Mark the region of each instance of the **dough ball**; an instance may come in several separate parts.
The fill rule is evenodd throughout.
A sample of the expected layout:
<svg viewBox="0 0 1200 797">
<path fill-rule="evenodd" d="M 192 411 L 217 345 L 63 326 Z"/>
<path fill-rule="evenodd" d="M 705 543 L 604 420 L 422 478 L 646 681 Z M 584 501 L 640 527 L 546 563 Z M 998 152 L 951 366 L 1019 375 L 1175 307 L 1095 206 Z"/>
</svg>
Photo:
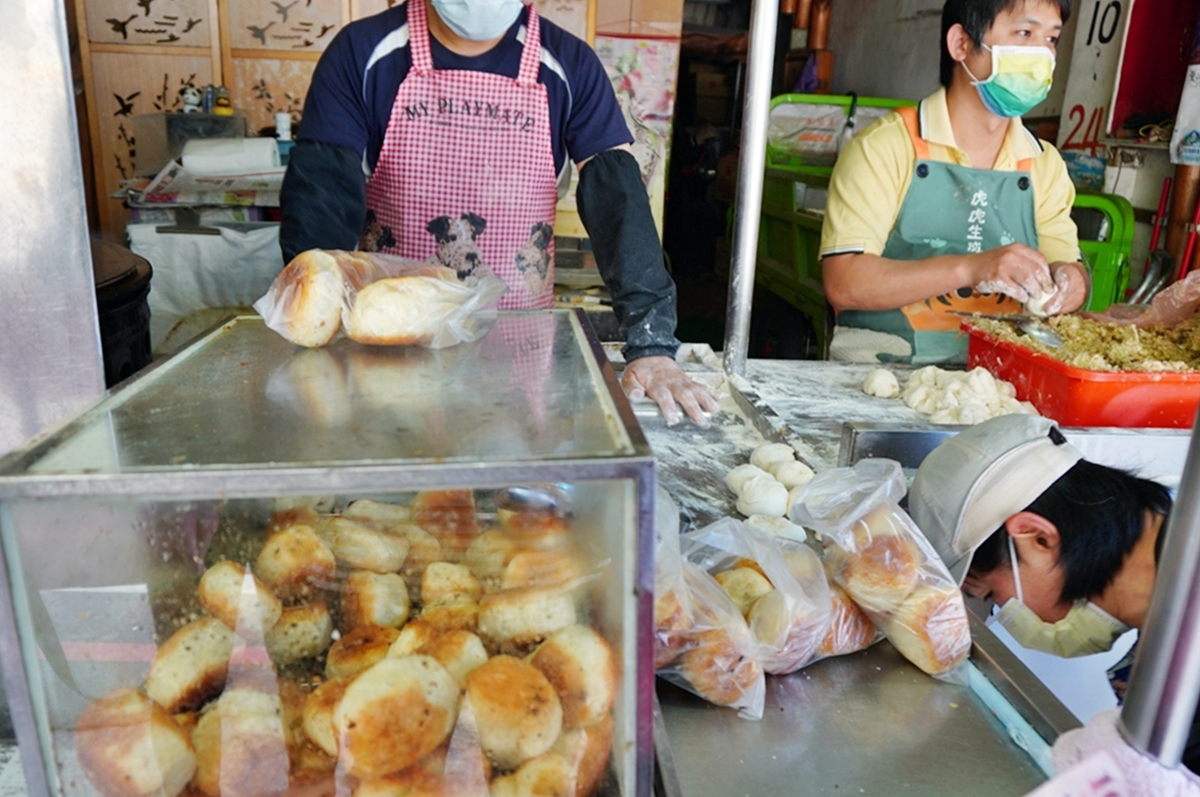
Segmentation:
<svg viewBox="0 0 1200 797">
<path fill-rule="evenodd" d="M 604 638 L 590 628 L 582 625 L 572 625 L 557 632 L 539 647 L 530 662 L 541 671 L 555 688 L 561 702 L 564 725 L 568 727 L 590 725 L 601 720 L 611 709 L 615 697 L 617 673 L 613 652 Z"/>
<path fill-rule="evenodd" d="M 499 591 L 485 595 L 480 602 L 479 635 L 490 648 L 513 653 L 523 653 L 529 648 L 576 621 L 575 606 L 570 594 L 560 589 L 546 588 L 525 588 Z"/>
<path fill-rule="evenodd" d="M 1045 317 L 1049 315 L 1046 309 L 1047 305 L 1054 299 L 1057 294 L 1056 290 L 1050 289 L 1042 292 L 1035 296 L 1031 296 L 1024 305 L 1024 310 L 1027 314 L 1039 317 Z"/>
<path fill-rule="evenodd" d="M 514 772 L 495 779 L 490 786 L 490 797 L 582 797 L 576 786 L 576 774 L 570 763 L 562 756 L 555 753 L 546 753 L 524 763 Z"/>
<path fill-rule="evenodd" d="M 792 447 L 784 443 L 768 443 L 756 447 L 750 455 L 750 463 L 764 470 L 769 471 L 772 464 L 795 459 L 795 452 Z"/>
<path fill-rule="evenodd" d="M 474 633 L 479 626 L 480 606 L 474 601 L 454 597 L 451 597 L 426 606 L 421 612 L 420 619 L 432 627 L 435 633 L 444 633 L 456 630 L 466 630 Z"/>
<path fill-rule="evenodd" d="M 876 630 L 872 622 L 858 605 L 854 603 L 847 593 L 835 584 L 829 584 L 830 588 L 832 604 L 829 630 L 818 647 L 817 656 L 822 658 L 847 654 L 864 649 L 872 644 L 875 638 Z"/>
<path fill-rule="evenodd" d="M 871 511 L 853 527 L 855 552 L 844 551 L 834 544 L 827 547 L 827 560 L 841 585 L 856 603 L 871 613 L 889 614 L 901 605 L 916 586 L 923 557 L 919 549 L 904 533 L 899 520 L 890 506 L 883 505 Z"/>
<path fill-rule="evenodd" d="M 736 506 L 739 513 L 748 516 L 758 514 L 776 517 L 783 516 L 787 509 L 788 489 L 769 474 L 754 476 L 744 482 Z"/>
<path fill-rule="evenodd" d="M 302 711 L 302 721 L 305 734 L 310 741 L 330 756 L 337 756 L 338 752 L 337 736 L 333 724 L 334 711 L 353 679 L 348 677 L 328 679 L 309 694 Z"/>
<path fill-rule="evenodd" d="M 482 596 L 482 587 L 467 565 L 445 562 L 437 562 L 428 564 L 422 576 L 421 599 L 423 604 L 432 604 L 444 599 L 455 598 L 476 601 Z"/>
<path fill-rule="evenodd" d="M 770 470 L 772 476 L 789 490 L 806 485 L 814 478 L 815 473 L 809 466 L 801 462 L 794 461 L 785 461 L 773 464 Z"/>
<path fill-rule="evenodd" d="M 381 574 L 368 571 L 357 571 L 350 574 L 344 582 L 341 603 L 342 628 L 347 631 L 363 626 L 382 626 L 398 628 L 404 625 L 410 615 L 410 607 L 407 586 L 401 577 L 394 573 Z"/>
<path fill-rule="evenodd" d="M 400 632 L 394 628 L 378 626 L 360 626 L 334 642 L 326 655 L 325 674 L 327 678 L 354 676 L 366 670 L 387 656 L 389 648 L 399 636 Z"/>
<path fill-rule="evenodd" d="M 412 513 L 410 507 L 367 499 L 359 499 L 350 503 L 342 513 L 342 517 L 378 526 L 387 529 L 410 522 Z"/>
<path fill-rule="evenodd" d="M 339 741 L 339 762 L 350 774 L 360 778 L 379 777 L 411 766 L 439 747 L 453 730 L 458 713 L 460 689 L 456 680 L 431 656 L 414 655 L 401 658 L 386 658 L 361 674 L 348 688 L 334 711 L 334 725 Z"/>
<path fill-rule="evenodd" d="M 280 793 L 287 789 L 290 765 L 288 731 L 284 721 L 282 704 L 279 696 L 247 688 L 227 689 L 218 700 L 205 709 L 192 736 L 198 763 L 193 784 L 210 797 L 258 797 L 265 794 Z"/>
<path fill-rule="evenodd" d="M 943 674 L 964 661 L 969 653 L 971 643 L 967 617 L 961 593 L 956 587 L 946 586 L 919 586 L 901 605 L 894 615 L 880 624 L 880 629 L 892 644 L 911 662 L 930 675 Z"/>
<path fill-rule="evenodd" d="M 145 685 L 146 692 L 151 699 L 171 714 L 197 709 L 224 688 L 235 637 L 232 630 L 217 618 L 205 618 L 186 625 L 173 634 L 157 651 L 152 661 Z"/>
<path fill-rule="evenodd" d="M 470 705 L 477 724 L 480 743 L 485 753 L 496 766 L 502 769 L 514 769 L 524 762 L 549 750 L 561 731 L 563 716 L 561 704 L 553 686 L 536 667 L 512 656 L 498 655 L 471 672 L 466 678 L 466 699 Z"/>
<path fill-rule="evenodd" d="M 334 530 L 332 549 L 336 557 L 354 568 L 380 573 L 394 573 L 400 570 L 408 554 L 409 544 L 405 537 L 382 531 L 370 526 L 344 518 L 337 518 L 332 521 Z"/>
<path fill-rule="evenodd" d="M 208 612 L 222 621 L 230 628 L 236 630 L 240 617 L 248 629 L 269 629 L 280 617 L 282 610 L 281 602 L 262 582 L 253 577 L 254 593 L 243 596 L 243 583 L 246 578 L 246 570 L 239 564 L 229 561 L 223 561 L 209 568 L 201 578 L 197 592 L 200 603 Z"/>
<path fill-rule="evenodd" d="M 389 346 L 430 344 L 444 324 L 446 318 L 462 305 L 465 295 L 454 271 L 445 267 L 431 266 L 426 274 L 380 279 L 358 292 L 343 320 L 347 336 L 358 343 Z"/>
<path fill-rule="evenodd" d="M 743 616 L 747 615 L 754 602 L 759 598 L 774 589 L 770 581 L 758 571 L 749 567 L 739 567 L 715 574 L 715 578 L 723 590 L 730 598 Z"/>
<path fill-rule="evenodd" d="M 770 535 L 787 539 L 804 540 L 807 535 L 803 528 L 793 523 L 785 517 L 761 515 L 750 515 L 744 522 L 747 526 Z"/>
<path fill-rule="evenodd" d="M 790 515 L 792 509 L 796 502 L 801 499 L 801 498 L 807 485 L 791 488 L 788 492 L 786 500 L 786 514 Z"/>
<path fill-rule="evenodd" d="M 265 646 L 272 660 L 278 664 L 286 664 L 318 656 L 330 647 L 333 625 L 329 611 L 323 601 L 284 609 L 280 618 L 265 634 Z"/>
<path fill-rule="evenodd" d="M 678 662 L 680 673 L 705 700 L 718 705 L 732 705 L 743 699 L 763 677 L 762 667 L 756 662 L 740 653 L 726 630 L 722 628 L 714 628 L 696 634 L 694 638 L 695 647 L 683 653 Z"/>
<path fill-rule="evenodd" d="M 196 767 L 196 757 L 187 732 L 163 708 L 138 691 L 121 689 L 88 705 L 79 716 L 75 736 L 80 764 L 92 785 L 106 797 L 176 797 L 191 779 Z"/>
<path fill-rule="evenodd" d="M 609 713 L 595 723 L 586 727 L 564 729 L 550 751 L 562 756 L 572 767 L 575 773 L 576 790 L 573 797 L 588 797 L 596 792 L 608 767 L 611 750 L 614 724 L 613 717 Z"/>
<path fill-rule="evenodd" d="M 305 525 L 294 525 L 277 532 L 268 537 L 255 563 L 254 572 L 284 603 L 310 602 L 335 581 L 336 561 L 333 552 L 320 539 L 312 527 Z"/>
<path fill-rule="evenodd" d="M 736 494 L 740 494 L 745 481 L 752 477 L 757 476 L 769 475 L 764 469 L 752 464 L 743 464 L 735 467 L 728 472 L 725 477 L 725 482 L 729 489 Z"/>
<path fill-rule="evenodd" d="M 900 388 L 896 376 L 889 370 L 882 368 L 877 368 L 872 370 L 866 375 L 862 387 L 865 394 L 881 398 L 894 398 L 900 395 Z"/>
</svg>

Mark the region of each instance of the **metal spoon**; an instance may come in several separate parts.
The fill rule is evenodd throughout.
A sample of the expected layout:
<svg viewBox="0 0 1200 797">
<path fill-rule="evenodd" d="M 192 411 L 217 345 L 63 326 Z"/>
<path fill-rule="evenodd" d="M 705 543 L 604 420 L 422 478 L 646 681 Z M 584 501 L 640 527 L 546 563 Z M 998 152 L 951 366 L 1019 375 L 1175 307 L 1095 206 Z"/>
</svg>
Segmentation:
<svg viewBox="0 0 1200 797">
<path fill-rule="evenodd" d="M 987 314 L 950 311 L 956 315 L 960 315 L 968 318 L 975 317 L 986 319 L 1013 323 L 1018 330 L 1031 337 L 1049 348 L 1060 348 L 1063 344 L 1063 339 L 1053 328 L 1040 318 L 1033 316 L 1021 314 Z"/>
</svg>

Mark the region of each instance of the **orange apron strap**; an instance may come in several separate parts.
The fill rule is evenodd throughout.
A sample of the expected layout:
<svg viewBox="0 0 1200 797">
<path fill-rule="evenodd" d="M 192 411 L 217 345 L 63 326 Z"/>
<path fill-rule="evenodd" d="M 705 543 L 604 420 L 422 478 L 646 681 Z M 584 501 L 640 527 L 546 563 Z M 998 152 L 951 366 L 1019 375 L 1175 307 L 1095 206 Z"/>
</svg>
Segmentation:
<svg viewBox="0 0 1200 797">
<path fill-rule="evenodd" d="M 895 109 L 904 122 L 914 146 L 917 160 L 928 160 L 930 156 L 928 142 L 920 136 L 918 106 L 908 106 Z"/>
<path fill-rule="evenodd" d="M 1019 159 L 1016 165 L 1016 171 L 1026 172 L 1030 172 L 1032 168 L 1033 160 L 1032 158 Z"/>
</svg>

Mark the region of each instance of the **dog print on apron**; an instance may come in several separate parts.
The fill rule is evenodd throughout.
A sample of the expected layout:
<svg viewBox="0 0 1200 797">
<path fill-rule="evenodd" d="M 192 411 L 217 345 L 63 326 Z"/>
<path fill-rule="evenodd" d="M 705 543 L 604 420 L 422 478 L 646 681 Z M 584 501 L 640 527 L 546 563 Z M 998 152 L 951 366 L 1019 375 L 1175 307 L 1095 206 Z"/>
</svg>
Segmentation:
<svg viewBox="0 0 1200 797">
<path fill-rule="evenodd" d="M 519 72 L 515 79 L 484 72 L 434 69 L 425 0 L 408 0 L 408 22 L 412 67 L 398 88 L 378 162 L 367 184 L 368 223 L 360 246 L 419 260 L 434 260 L 455 269 L 464 278 L 488 268 L 510 286 L 498 305 L 501 310 L 544 309 L 553 305 L 553 230 L 557 193 L 546 87 L 537 82 L 540 59 L 540 27 L 536 11 L 530 6 Z"/>
</svg>

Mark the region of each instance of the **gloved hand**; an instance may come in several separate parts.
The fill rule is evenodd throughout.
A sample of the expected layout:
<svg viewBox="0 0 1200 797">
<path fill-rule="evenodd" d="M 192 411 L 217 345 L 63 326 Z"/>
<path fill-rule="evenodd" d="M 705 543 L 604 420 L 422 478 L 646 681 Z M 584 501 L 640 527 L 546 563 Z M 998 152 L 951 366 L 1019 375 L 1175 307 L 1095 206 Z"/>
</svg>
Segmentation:
<svg viewBox="0 0 1200 797">
<path fill-rule="evenodd" d="M 992 294 L 1005 294 L 1022 303 L 1053 288 L 1053 279 L 1044 256 L 1037 250 L 1019 243 L 1014 243 L 969 256 L 969 265 L 974 278 L 971 283 L 978 292 Z"/>
<path fill-rule="evenodd" d="M 1088 294 L 1088 283 L 1077 264 L 1064 262 L 1052 264 L 1054 288 L 1050 295 L 1042 298 L 1041 303 L 1042 313 L 1033 313 L 1037 315 L 1054 315 L 1065 312 L 1071 312 L 1079 308 L 1086 302 Z"/>
<path fill-rule="evenodd" d="M 718 400 L 707 387 L 691 379 L 672 358 L 663 355 L 638 358 L 627 365 L 622 376 L 622 385 L 631 400 L 649 397 L 658 404 L 669 427 L 682 420 L 680 406 L 695 423 L 701 426 L 707 426 L 712 414 L 718 410 Z"/>
<path fill-rule="evenodd" d="M 1200 779 L 1184 767 L 1169 769 L 1131 747 L 1121 735 L 1117 727 L 1120 711 L 1115 709 L 1097 715 L 1083 727 L 1060 735 L 1051 752 L 1056 770 L 1062 771 L 1082 761 L 1100 750 L 1107 751 L 1116 763 L 1125 778 L 1127 790 L 1123 794 L 1129 797 L 1200 797 Z"/>
</svg>

